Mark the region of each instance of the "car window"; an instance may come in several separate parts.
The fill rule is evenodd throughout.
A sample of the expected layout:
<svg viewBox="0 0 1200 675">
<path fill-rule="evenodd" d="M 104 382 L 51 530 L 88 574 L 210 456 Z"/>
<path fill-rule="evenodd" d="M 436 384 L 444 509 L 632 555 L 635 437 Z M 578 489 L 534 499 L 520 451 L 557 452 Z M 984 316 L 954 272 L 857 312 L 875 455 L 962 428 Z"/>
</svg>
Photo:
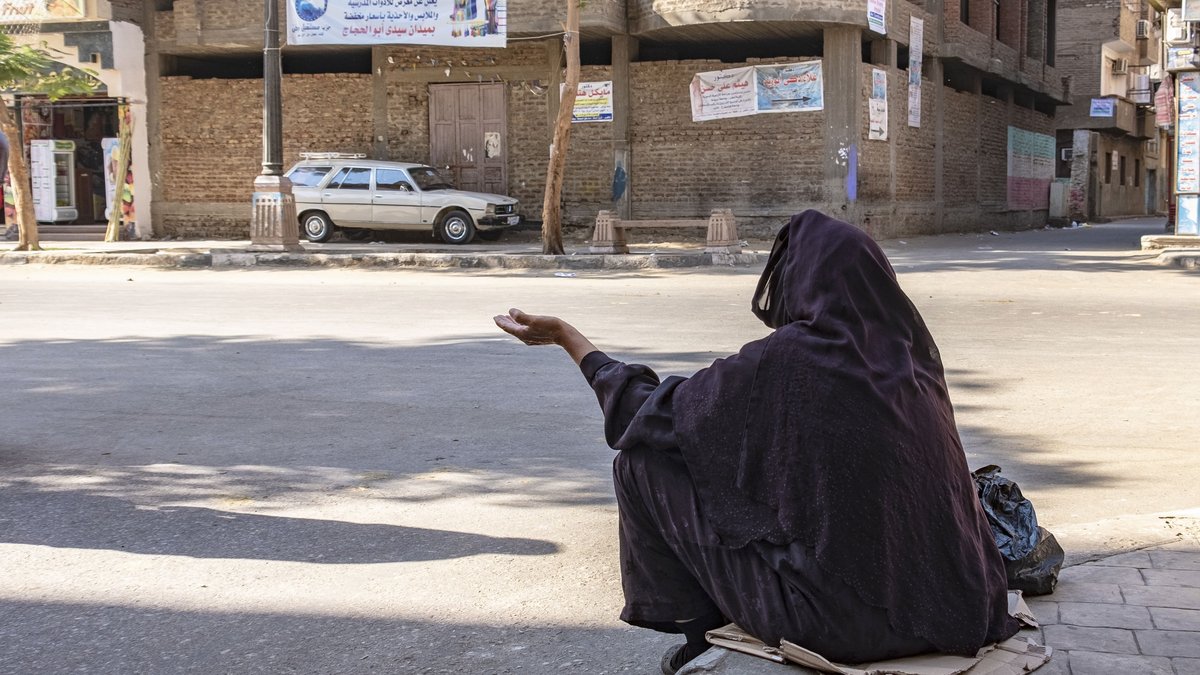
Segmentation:
<svg viewBox="0 0 1200 675">
<path fill-rule="evenodd" d="M 367 168 L 355 168 L 347 167 L 340 170 L 328 187 L 338 189 L 368 190 L 370 186 L 370 178 L 371 170 Z"/>
<path fill-rule="evenodd" d="M 329 173 L 332 168 L 331 166 L 302 166 L 294 168 L 288 175 L 293 186 L 306 187 L 314 187 L 318 185 L 325 176 Z"/>
<path fill-rule="evenodd" d="M 453 186 L 434 169 L 431 167 L 415 167 L 409 169 L 409 173 L 420 189 L 424 191 L 442 189 L 453 189 Z"/>
<path fill-rule="evenodd" d="M 412 188 L 404 172 L 397 169 L 376 169 L 376 189 L 381 190 L 411 192 Z"/>
</svg>

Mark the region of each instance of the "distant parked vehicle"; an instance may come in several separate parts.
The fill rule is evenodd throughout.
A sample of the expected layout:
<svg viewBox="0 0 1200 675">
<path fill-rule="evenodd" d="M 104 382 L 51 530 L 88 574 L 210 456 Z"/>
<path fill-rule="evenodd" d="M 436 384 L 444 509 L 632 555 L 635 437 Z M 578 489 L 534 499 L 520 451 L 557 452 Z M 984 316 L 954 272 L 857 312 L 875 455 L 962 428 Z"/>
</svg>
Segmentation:
<svg viewBox="0 0 1200 675">
<path fill-rule="evenodd" d="M 477 235 L 488 240 L 498 239 L 503 230 L 519 224 L 518 200 L 502 195 L 457 190 L 433 167 L 420 164 L 369 160 L 364 155 L 335 153 L 302 153 L 302 160 L 289 169 L 286 175 L 292 181 L 301 231 L 310 242 L 325 242 L 339 229 L 350 240 L 368 240 L 374 230 L 431 230 L 447 244 L 467 244 Z"/>
</svg>

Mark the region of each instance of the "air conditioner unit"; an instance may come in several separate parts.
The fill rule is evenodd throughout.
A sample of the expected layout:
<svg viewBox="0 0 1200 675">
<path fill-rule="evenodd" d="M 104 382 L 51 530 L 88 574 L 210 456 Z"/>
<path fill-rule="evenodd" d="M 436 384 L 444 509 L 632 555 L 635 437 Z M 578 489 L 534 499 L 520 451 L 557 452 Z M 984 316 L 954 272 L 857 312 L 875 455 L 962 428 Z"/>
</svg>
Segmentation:
<svg viewBox="0 0 1200 675">
<path fill-rule="evenodd" d="M 1113 75 L 1126 75 L 1129 71 L 1129 64 L 1127 59 L 1112 59 L 1112 69 L 1111 71 Z"/>
<path fill-rule="evenodd" d="M 1072 148 L 1061 148 L 1060 151 L 1060 161 L 1071 161 L 1073 156 L 1073 152 Z"/>
<path fill-rule="evenodd" d="M 1136 39 L 1147 39 L 1150 37 L 1151 29 L 1151 23 L 1147 20 L 1138 20 L 1136 23 Z"/>
<path fill-rule="evenodd" d="M 1183 22 L 1180 8 L 1174 8 L 1167 11 L 1166 31 L 1165 40 L 1168 44 L 1177 45 L 1185 45 L 1190 43 L 1191 39 L 1191 35 L 1190 24 Z"/>
</svg>

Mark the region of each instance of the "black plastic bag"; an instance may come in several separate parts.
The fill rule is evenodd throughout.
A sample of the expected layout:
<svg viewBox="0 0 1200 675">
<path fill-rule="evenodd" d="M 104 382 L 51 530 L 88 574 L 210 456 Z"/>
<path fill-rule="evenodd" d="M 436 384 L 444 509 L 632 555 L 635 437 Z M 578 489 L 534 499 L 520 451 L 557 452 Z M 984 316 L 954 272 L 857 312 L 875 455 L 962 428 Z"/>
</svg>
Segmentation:
<svg viewBox="0 0 1200 675">
<path fill-rule="evenodd" d="M 1020 590 L 1026 595 L 1045 595 L 1053 592 L 1065 555 L 1063 550 L 1051 533 L 1038 525 L 1032 503 L 1023 496 L 1017 484 L 1001 476 L 1001 467 L 991 465 L 975 470 L 973 474 L 980 503 L 991 527 L 994 539 L 1005 563 L 1008 588 Z"/>
</svg>

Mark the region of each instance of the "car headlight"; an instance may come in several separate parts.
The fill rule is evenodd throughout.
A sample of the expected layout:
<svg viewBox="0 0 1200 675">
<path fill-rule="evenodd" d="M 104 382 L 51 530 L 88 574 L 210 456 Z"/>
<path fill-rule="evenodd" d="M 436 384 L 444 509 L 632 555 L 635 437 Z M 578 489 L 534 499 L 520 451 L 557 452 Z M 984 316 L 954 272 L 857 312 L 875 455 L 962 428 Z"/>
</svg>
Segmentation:
<svg viewBox="0 0 1200 675">
<path fill-rule="evenodd" d="M 496 212 L 496 205 L 492 204 L 487 204 L 485 208 L 485 216 L 494 216 Z"/>
</svg>

